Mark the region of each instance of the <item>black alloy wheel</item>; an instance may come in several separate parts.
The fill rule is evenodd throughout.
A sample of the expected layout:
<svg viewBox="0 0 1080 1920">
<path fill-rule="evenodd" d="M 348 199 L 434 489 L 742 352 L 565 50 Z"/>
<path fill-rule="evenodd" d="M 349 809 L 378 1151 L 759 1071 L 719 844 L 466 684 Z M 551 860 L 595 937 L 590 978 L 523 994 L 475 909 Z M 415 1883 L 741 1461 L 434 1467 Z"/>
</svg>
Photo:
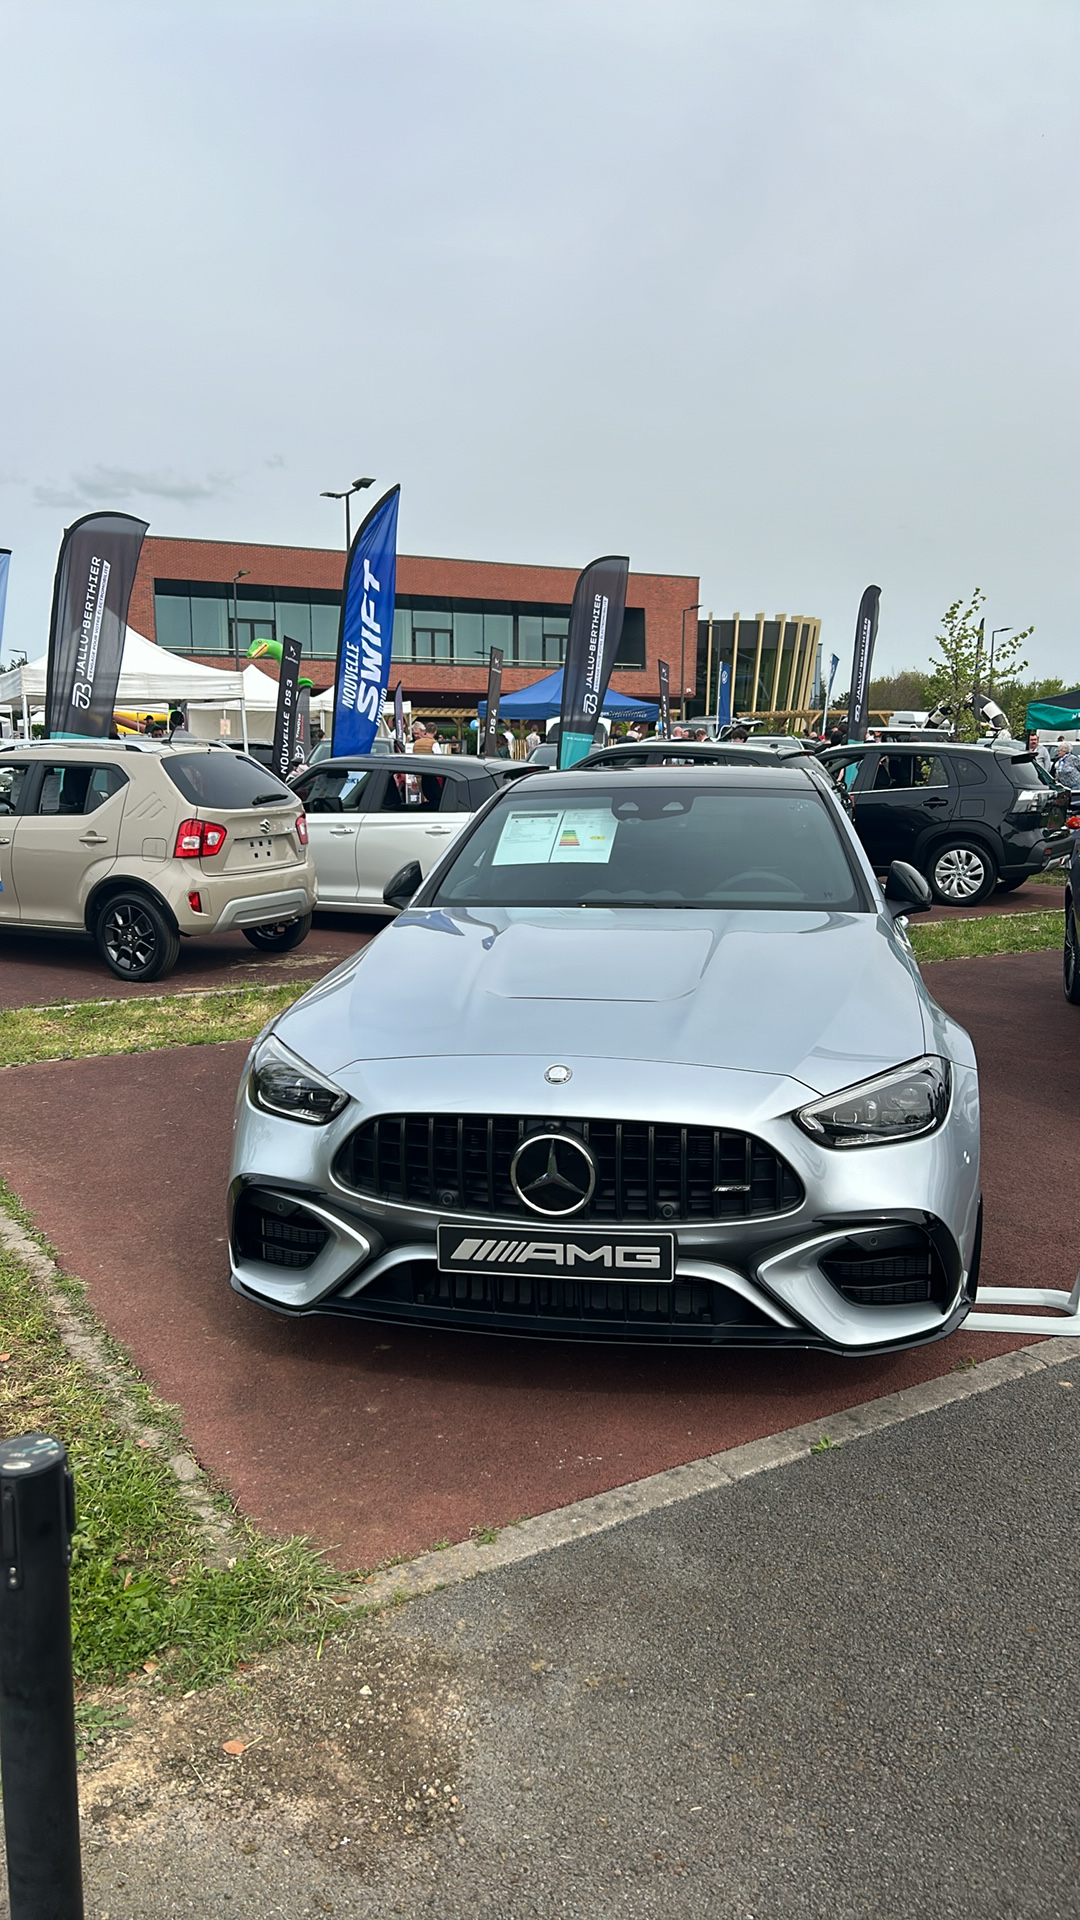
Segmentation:
<svg viewBox="0 0 1080 1920">
<path fill-rule="evenodd" d="M 986 899 L 993 890 L 997 881 L 996 865 L 988 850 L 977 841 L 957 838 L 941 843 L 929 857 L 926 875 L 936 900 L 941 904 L 955 907 L 974 906 Z"/>
<path fill-rule="evenodd" d="M 260 951 L 271 952 L 287 952 L 298 946 L 306 939 L 312 925 L 312 914 L 308 913 L 298 919 L 270 922 L 263 925 L 242 929 L 245 938 Z"/>
<path fill-rule="evenodd" d="M 1078 952 L 1076 927 L 1071 896 L 1066 899 L 1063 956 L 1063 991 L 1070 1004 L 1080 1006 L 1080 956 Z"/>
<path fill-rule="evenodd" d="M 108 900 L 98 917 L 95 930 L 96 944 L 104 962 L 118 978 L 134 981 L 151 981 L 170 971 L 179 955 L 179 938 L 157 905 L 148 897 L 136 892 L 116 894 Z"/>
</svg>

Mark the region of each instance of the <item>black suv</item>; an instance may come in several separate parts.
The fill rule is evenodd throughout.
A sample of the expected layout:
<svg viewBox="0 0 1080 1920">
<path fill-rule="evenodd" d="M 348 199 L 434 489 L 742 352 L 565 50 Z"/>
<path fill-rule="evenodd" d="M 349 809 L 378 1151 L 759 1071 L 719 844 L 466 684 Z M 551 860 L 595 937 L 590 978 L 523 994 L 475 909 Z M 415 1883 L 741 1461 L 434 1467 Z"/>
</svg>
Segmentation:
<svg viewBox="0 0 1080 1920">
<path fill-rule="evenodd" d="M 852 802 L 855 825 L 875 871 L 884 872 L 895 859 L 910 862 L 925 875 L 938 902 L 953 906 L 971 906 L 987 898 L 995 887 L 1009 891 L 1043 868 L 1054 855 L 1068 850 L 1065 796 L 1044 780 L 1032 757 L 1018 743 L 984 746 L 924 742 L 915 744 L 879 743 L 833 748 L 820 756 L 820 764 L 847 787 Z"/>
</svg>

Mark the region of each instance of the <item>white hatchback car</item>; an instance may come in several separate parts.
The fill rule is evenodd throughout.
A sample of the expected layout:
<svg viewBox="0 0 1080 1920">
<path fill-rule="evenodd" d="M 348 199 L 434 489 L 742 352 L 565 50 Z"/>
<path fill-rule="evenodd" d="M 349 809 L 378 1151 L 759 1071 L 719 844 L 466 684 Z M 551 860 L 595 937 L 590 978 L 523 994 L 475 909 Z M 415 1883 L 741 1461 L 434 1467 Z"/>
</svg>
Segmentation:
<svg viewBox="0 0 1080 1920">
<path fill-rule="evenodd" d="M 294 778 L 290 784 L 305 808 L 317 882 L 319 910 L 390 915 L 396 910 L 384 904 L 383 888 L 400 867 L 416 860 L 424 876 L 479 807 L 508 779 L 515 777 L 514 763 L 468 756 L 376 755 L 328 758 Z"/>
</svg>

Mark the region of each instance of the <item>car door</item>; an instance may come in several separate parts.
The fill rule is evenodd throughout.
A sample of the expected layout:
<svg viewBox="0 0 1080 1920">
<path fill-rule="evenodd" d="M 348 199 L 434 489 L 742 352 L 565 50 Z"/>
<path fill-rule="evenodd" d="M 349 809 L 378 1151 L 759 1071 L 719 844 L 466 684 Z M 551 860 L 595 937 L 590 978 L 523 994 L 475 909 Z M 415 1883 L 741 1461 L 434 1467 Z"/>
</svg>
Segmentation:
<svg viewBox="0 0 1080 1920">
<path fill-rule="evenodd" d="M 15 827 L 12 850 L 12 870 L 21 921 L 42 925 L 83 927 L 85 901 L 92 887 L 110 871 L 117 858 L 121 820 L 129 784 L 126 773 L 116 765 L 94 763 L 85 758 L 66 760 L 37 762 L 37 783 L 29 792 Z"/>
<path fill-rule="evenodd" d="M 24 759 L 0 760 L 0 924 L 19 920 L 20 912 L 13 871 L 13 851 L 14 835 L 22 802 L 33 763 Z"/>
<path fill-rule="evenodd" d="M 311 770 L 295 783 L 295 790 L 304 804 L 316 878 L 319 907 L 355 907 L 357 895 L 357 850 L 364 802 L 369 783 L 383 778 L 368 767 L 336 764 Z"/>
<path fill-rule="evenodd" d="M 945 758 L 932 751 L 885 746 L 877 753 L 866 754 L 853 794 L 855 824 L 873 866 L 883 872 L 895 858 L 915 863 L 926 831 L 949 820 L 956 801 Z"/>
<path fill-rule="evenodd" d="M 406 862 L 416 859 L 425 875 L 471 814 L 468 779 L 425 758 L 410 756 L 394 763 L 393 770 L 374 776 L 381 786 L 371 785 L 363 818 L 358 851 L 358 902 L 364 906 L 383 906 L 383 889 L 390 877 Z"/>
</svg>

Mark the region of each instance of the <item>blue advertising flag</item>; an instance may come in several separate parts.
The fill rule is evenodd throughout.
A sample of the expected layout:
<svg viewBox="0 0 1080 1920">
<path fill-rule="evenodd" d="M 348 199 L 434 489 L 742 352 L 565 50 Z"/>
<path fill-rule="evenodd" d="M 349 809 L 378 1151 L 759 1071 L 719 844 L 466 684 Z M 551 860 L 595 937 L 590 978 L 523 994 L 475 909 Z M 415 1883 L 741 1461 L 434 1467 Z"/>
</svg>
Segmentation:
<svg viewBox="0 0 1080 1920">
<path fill-rule="evenodd" d="M 0 550 L 0 656 L 2 656 L 2 642 L 8 578 L 11 554 L 10 550 Z"/>
<path fill-rule="evenodd" d="M 338 646 L 332 736 L 332 754 L 364 754 L 370 750 L 376 734 L 388 681 L 391 658 L 395 593 L 397 519 L 400 488 L 396 485 L 379 500 L 365 518 L 352 541 L 346 566 Z"/>
<path fill-rule="evenodd" d="M 731 662 L 721 660 L 719 673 L 717 711 L 717 729 L 731 723 L 732 717 L 731 686 Z"/>
</svg>

